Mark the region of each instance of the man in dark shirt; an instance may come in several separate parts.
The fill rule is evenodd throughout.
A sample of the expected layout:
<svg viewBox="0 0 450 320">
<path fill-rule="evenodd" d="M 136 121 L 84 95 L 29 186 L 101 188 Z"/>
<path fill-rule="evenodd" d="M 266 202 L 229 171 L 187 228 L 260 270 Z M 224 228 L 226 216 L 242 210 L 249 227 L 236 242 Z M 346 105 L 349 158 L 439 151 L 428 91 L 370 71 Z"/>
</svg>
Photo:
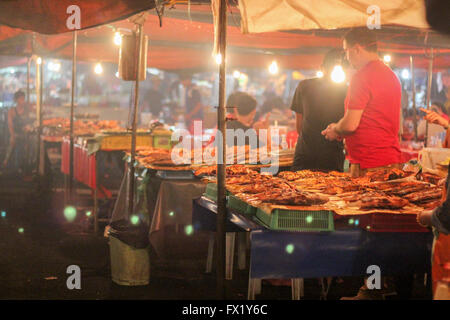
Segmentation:
<svg viewBox="0 0 450 320">
<path fill-rule="evenodd" d="M 331 123 L 338 121 L 344 114 L 344 104 L 347 88 L 346 83 L 334 83 L 331 79 L 331 73 L 335 65 L 341 65 L 343 54 L 341 50 L 336 49 L 327 53 L 322 64 L 323 77 L 305 80 L 299 83 L 293 98 L 291 108 L 296 114 L 297 129 L 299 136 L 295 152 L 294 163 L 292 169 L 294 171 L 306 169 L 313 170 L 330 171 L 334 170 L 343 172 L 344 159 L 343 144 L 341 141 L 328 141 L 322 136 L 321 131 L 325 129 L 331 121 Z"/>
<path fill-rule="evenodd" d="M 145 97 L 145 101 L 147 105 L 147 111 L 151 113 L 154 117 L 159 117 L 162 110 L 164 97 L 160 90 L 160 81 L 162 81 L 158 78 L 154 78 L 153 80 L 152 78 L 152 87 L 146 92 Z"/>
</svg>

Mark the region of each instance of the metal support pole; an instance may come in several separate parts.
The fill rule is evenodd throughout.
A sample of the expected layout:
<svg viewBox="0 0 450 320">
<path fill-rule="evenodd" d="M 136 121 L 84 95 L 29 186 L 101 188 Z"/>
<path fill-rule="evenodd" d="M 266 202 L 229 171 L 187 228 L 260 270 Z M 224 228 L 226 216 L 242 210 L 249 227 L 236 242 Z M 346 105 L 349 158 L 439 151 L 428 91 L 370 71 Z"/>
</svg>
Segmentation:
<svg viewBox="0 0 450 320">
<path fill-rule="evenodd" d="M 429 59 L 428 77 L 427 90 L 426 105 L 426 109 L 429 110 L 430 108 L 431 92 L 432 80 L 433 60 L 434 59 L 433 52 L 433 48 L 431 48 L 431 55 Z M 425 147 L 427 147 L 428 143 L 428 122 L 426 122 L 425 144 Z"/>
<path fill-rule="evenodd" d="M 70 204 L 72 204 L 73 196 L 73 190 L 74 168 L 74 104 L 76 84 L 76 74 L 77 70 L 76 66 L 77 62 L 76 58 L 77 42 L 77 32 L 76 29 L 73 33 L 73 43 L 72 66 L 72 72 L 71 93 L 71 97 L 70 116 L 69 121 L 70 119 L 70 139 L 69 162 L 69 170 L 68 193 L 68 200 Z"/>
<path fill-rule="evenodd" d="M 98 235 L 99 226 L 98 215 L 99 208 L 98 203 L 98 189 L 99 185 L 98 180 L 99 177 L 98 172 L 98 164 L 97 157 L 95 157 L 95 177 L 94 196 L 94 234 L 97 235 Z"/>
<path fill-rule="evenodd" d="M 139 38 L 138 42 L 136 46 L 137 52 L 135 91 L 134 104 L 133 111 L 131 143 L 131 158 L 129 170 L 129 174 L 128 197 L 128 216 L 132 216 L 134 209 L 134 200 L 135 178 L 135 165 L 134 167 L 136 152 L 136 138 L 137 120 L 137 116 L 139 97 L 139 80 L 141 64 L 142 56 L 142 50 L 144 35 L 143 28 L 143 24 L 138 24 L 138 34 Z"/>
<path fill-rule="evenodd" d="M 225 278 L 226 256 L 226 232 L 225 228 L 227 215 L 226 206 L 225 184 L 226 174 L 226 114 L 225 110 L 226 66 L 226 28 L 227 24 L 226 7 L 226 0 L 220 0 L 219 15 L 219 26 L 218 30 L 219 42 L 219 52 L 222 57 L 219 73 L 219 97 L 218 120 L 218 129 L 222 134 L 222 154 L 218 149 L 217 156 L 217 172 L 218 194 L 217 200 L 218 204 L 217 227 L 217 294 L 219 299 L 225 299 Z M 223 158 L 220 159 L 220 154 Z"/>
<path fill-rule="evenodd" d="M 410 67 L 411 81 L 412 97 L 413 115 L 414 135 L 414 141 L 417 141 L 417 117 L 416 98 L 415 78 L 414 71 L 414 67 L 413 56 L 410 56 Z"/>
<path fill-rule="evenodd" d="M 40 134 L 41 120 L 41 106 L 42 102 L 41 98 L 42 98 L 41 92 L 42 88 L 41 81 L 42 80 L 41 73 L 42 69 L 41 67 L 42 63 L 42 59 L 39 57 L 37 57 L 35 66 L 36 66 L 35 82 L 36 94 L 36 120 L 38 128 L 38 132 L 37 143 L 38 151 L 40 148 L 39 144 L 40 139 L 39 134 Z M 39 163 L 39 150 L 36 159 L 37 163 Z M 37 164 L 37 168 L 38 170 L 38 166 Z"/>
<path fill-rule="evenodd" d="M 41 57 L 41 64 L 37 65 L 37 69 L 40 69 L 39 76 L 39 108 L 37 108 L 37 123 L 38 127 L 37 136 L 37 141 L 36 168 L 36 172 L 39 176 L 40 169 L 41 159 L 41 152 L 44 152 L 41 150 L 41 146 L 42 124 L 42 115 L 43 93 L 43 69 L 44 61 Z"/>
<path fill-rule="evenodd" d="M 27 61 L 27 85 L 26 89 L 27 101 L 28 107 L 30 103 L 30 80 L 31 62 L 31 57 L 29 57 Z"/>
</svg>

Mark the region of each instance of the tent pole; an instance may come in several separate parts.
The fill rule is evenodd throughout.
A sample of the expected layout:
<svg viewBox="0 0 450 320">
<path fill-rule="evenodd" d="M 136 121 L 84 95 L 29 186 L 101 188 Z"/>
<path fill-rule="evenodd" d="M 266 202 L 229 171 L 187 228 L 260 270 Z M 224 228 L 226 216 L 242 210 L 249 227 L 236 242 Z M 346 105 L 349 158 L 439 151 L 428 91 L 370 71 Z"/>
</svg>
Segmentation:
<svg viewBox="0 0 450 320">
<path fill-rule="evenodd" d="M 41 68 L 43 61 L 43 59 L 37 56 L 36 61 L 35 87 L 36 89 L 36 120 L 38 128 L 37 145 L 37 174 L 39 171 L 39 162 L 40 154 L 39 156 L 40 142 L 41 122 L 42 94 L 41 95 L 42 88 L 42 83 L 41 85 L 42 78 L 41 74 L 42 68 Z"/>
<path fill-rule="evenodd" d="M 226 6 L 227 0 L 220 0 L 219 15 L 219 26 L 218 30 L 219 40 L 219 52 L 222 57 L 219 72 L 219 97 L 218 120 L 218 129 L 222 134 L 222 154 L 218 149 L 217 156 L 217 170 L 218 192 L 217 203 L 218 201 L 217 228 L 216 240 L 217 246 L 217 294 L 219 299 L 225 299 L 225 273 L 226 251 L 226 231 L 225 229 L 227 213 L 226 208 L 225 182 L 226 176 L 226 118 L 225 106 L 226 70 L 226 29 L 227 23 Z M 220 159 L 220 154 L 223 158 Z M 216 146 L 219 148 L 220 144 Z"/>
<path fill-rule="evenodd" d="M 27 95 L 27 103 L 29 106 L 30 102 L 30 77 L 31 61 L 31 57 L 28 57 L 27 64 L 27 85 L 26 89 Z"/>
<path fill-rule="evenodd" d="M 428 76 L 427 90 L 426 105 L 426 109 L 429 110 L 430 108 L 431 93 L 432 79 L 433 61 L 434 57 L 433 52 L 433 48 L 431 48 L 431 55 L 429 59 Z M 426 148 L 428 145 L 428 131 L 429 125 L 428 127 L 428 122 L 426 122 L 425 145 Z"/>
<path fill-rule="evenodd" d="M 138 26 L 139 39 L 136 47 L 138 51 L 137 55 L 136 70 L 136 75 L 134 95 L 134 103 L 132 115 L 133 115 L 132 123 L 131 144 L 131 159 L 129 169 L 129 174 L 128 197 L 128 217 L 132 216 L 134 209 L 134 199 L 135 177 L 135 168 L 136 144 L 137 115 L 139 98 L 139 82 L 141 65 L 143 40 L 144 40 L 143 24 L 139 23 Z"/>
<path fill-rule="evenodd" d="M 39 176 L 40 171 L 41 157 L 41 151 L 42 153 L 41 146 L 42 125 L 43 93 L 43 70 L 44 60 L 45 59 L 41 58 L 41 64 L 37 65 L 37 69 L 40 69 L 39 76 L 37 73 L 36 77 L 40 76 L 39 77 L 39 108 L 37 108 L 37 122 L 38 126 L 37 139 L 37 151 L 36 172 Z"/>
<path fill-rule="evenodd" d="M 417 141 L 417 117 L 416 98 L 415 78 L 414 71 L 414 67 L 413 56 L 410 56 L 410 69 L 411 79 L 412 97 L 413 115 L 414 135 L 414 141 Z"/>
<path fill-rule="evenodd" d="M 73 41 L 72 64 L 72 71 L 71 94 L 70 119 L 70 135 L 69 168 L 68 195 L 68 200 L 70 204 L 72 204 L 73 196 L 73 190 L 74 168 L 74 104 L 76 84 L 77 60 L 76 61 L 77 41 L 77 32 L 78 31 L 74 30 L 73 35 Z"/>
</svg>

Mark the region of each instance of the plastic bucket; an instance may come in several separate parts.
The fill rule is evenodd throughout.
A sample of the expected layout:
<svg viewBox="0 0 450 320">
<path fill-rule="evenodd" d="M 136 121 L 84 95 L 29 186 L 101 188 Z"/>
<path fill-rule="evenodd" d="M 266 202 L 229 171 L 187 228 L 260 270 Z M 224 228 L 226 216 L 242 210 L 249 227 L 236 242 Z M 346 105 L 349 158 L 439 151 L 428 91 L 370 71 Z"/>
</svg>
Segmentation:
<svg viewBox="0 0 450 320">
<path fill-rule="evenodd" d="M 125 286 L 140 286 L 149 284 L 150 271 L 149 252 L 148 248 L 136 248 L 125 243 L 114 236 L 110 234 L 109 239 L 112 281 L 117 284 Z"/>
</svg>

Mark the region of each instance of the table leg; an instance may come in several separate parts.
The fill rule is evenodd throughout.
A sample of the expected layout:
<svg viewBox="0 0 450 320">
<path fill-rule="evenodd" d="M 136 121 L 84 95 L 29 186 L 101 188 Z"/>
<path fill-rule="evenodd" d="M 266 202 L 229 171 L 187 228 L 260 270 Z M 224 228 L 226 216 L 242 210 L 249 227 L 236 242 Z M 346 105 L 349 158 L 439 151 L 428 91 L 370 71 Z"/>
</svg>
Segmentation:
<svg viewBox="0 0 450 320">
<path fill-rule="evenodd" d="M 239 233 L 238 234 L 238 269 L 243 271 L 246 267 L 246 260 L 247 240 L 247 232 L 241 232 Z"/>
<path fill-rule="evenodd" d="M 292 279 L 291 280 L 292 300 L 300 300 L 304 295 L 304 280 L 301 278 L 294 278 Z"/>
<path fill-rule="evenodd" d="M 321 295 L 320 299 L 323 300 L 327 300 L 328 293 L 331 286 L 332 278 L 333 277 L 328 277 L 326 278 L 320 278 L 321 286 Z"/>
<path fill-rule="evenodd" d="M 95 159 L 95 177 L 94 196 L 94 234 L 97 235 L 98 233 L 99 226 L 98 225 L 98 185 L 99 187 L 98 180 L 98 173 L 97 175 L 98 170 L 97 163 L 97 159 Z"/>
<path fill-rule="evenodd" d="M 94 226 L 94 234 L 97 235 L 98 233 L 98 201 L 97 192 L 97 188 L 95 188 L 94 191 Z"/>
<path fill-rule="evenodd" d="M 235 237 L 236 233 L 232 232 L 227 232 L 226 235 L 226 274 L 225 278 L 226 280 L 230 280 L 232 279 L 233 267 L 234 257 Z"/>
<path fill-rule="evenodd" d="M 213 256 L 215 240 L 215 234 L 213 233 L 211 233 L 208 246 L 208 251 L 206 265 L 206 273 L 210 273 L 212 272 Z"/>
<path fill-rule="evenodd" d="M 261 281 L 263 280 L 256 278 L 249 278 L 248 293 L 247 299 L 250 300 L 255 300 L 255 295 L 261 293 Z"/>
</svg>

